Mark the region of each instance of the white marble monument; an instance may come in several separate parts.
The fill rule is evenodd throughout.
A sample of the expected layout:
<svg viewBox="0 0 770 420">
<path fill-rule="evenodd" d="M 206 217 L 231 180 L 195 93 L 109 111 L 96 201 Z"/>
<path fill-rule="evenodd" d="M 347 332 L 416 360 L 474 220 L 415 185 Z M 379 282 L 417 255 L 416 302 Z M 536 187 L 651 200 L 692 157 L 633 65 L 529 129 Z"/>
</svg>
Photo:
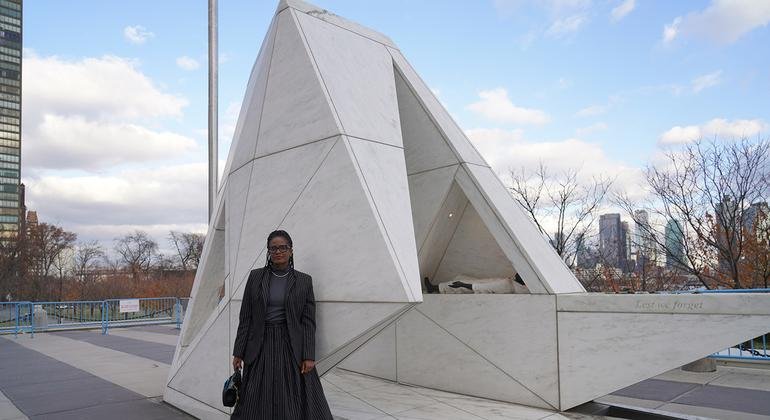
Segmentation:
<svg viewBox="0 0 770 420">
<path fill-rule="evenodd" d="M 245 281 L 251 269 L 265 264 L 265 236 L 276 228 L 286 229 L 294 237 L 296 268 L 313 275 L 318 319 L 317 351 L 320 374 L 335 366 L 395 381 L 537 407 L 564 410 L 770 330 L 770 295 L 635 295 L 613 296 L 588 294 L 508 193 L 491 169 L 388 37 L 297 0 L 282 0 L 278 6 L 250 77 L 185 320 L 163 398 L 168 402 L 200 418 L 226 418 L 230 411 L 221 405 L 221 384 L 231 371 L 230 358 Z M 461 274 L 476 277 L 507 277 L 517 273 L 525 280 L 531 295 L 426 295 L 422 303 L 421 278 L 428 277 L 436 284 Z"/>
</svg>

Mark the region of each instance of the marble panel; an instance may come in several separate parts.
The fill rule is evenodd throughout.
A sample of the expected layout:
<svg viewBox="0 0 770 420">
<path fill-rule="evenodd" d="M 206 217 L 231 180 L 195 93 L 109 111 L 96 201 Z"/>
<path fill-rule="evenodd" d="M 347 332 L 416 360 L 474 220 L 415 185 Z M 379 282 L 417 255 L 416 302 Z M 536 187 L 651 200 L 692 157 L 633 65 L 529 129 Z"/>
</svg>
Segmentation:
<svg viewBox="0 0 770 420">
<path fill-rule="evenodd" d="M 418 257 L 421 278 L 428 277 L 435 285 L 434 277 L 446 249 L 450 242 L 464 211 L 469 204 L 467 199 L 460 188 L 454 182 L 442 203 L 437 216 L 434 220 L 425 240 L 418 252 Z"/>
<path fill-rule="evenodd" d="M 250 189 L 245 207 L 240 240 L 237 249 L 237 259 L 233 271 L 235 289 L 242 286 L 250 270 L 256 266 L 264 266 L 266 239 L 270 232 L 278 227 L 324 161 L 339 137 L 311 143 L 275 154 L 258 158 L 253 161 L 253 168 L 249 181 Z"/>
<path fill-rule="evenodd" d="M 585 294 L 567 295 L 559 296 L 557 300 L 557 310 L 562 311 L 597 312 L 651 313 L 711 314 L 758 315 L 770 315 L 770 294 L 755 293 L 695 294 L 653 294 L 611 295 L 595 293 Z"/>
<path fill-rule="evenodd" d="M 491 363 L 485 358 L 432 321 L 417 310 L 411 310 L 397 321 L 397 351 L 398 379 L 400 383 L 412 384 L 446 391 L 533 406 L 548 408 L 549 404 Z"/>
<path fill-rule="evenodd" d="M 163 398 L 164 401 L 199 419 L 206 420 L 228 420 L 231 415 L 202 403 L 189 396 L 170 388 L 166 388 Z"/>
<path fill-rule="evenodd" d="M 385 35 L 352 21 L 346 19 L 319 7 L 300 0 L 281 0 L 277 8 L 277 13 L 288 7 L 294 8 L 299 12 L 305 13 L 308 15 L 347 30 L 388 46 L 396 48 L 392 40 Z"/>
<path fill-rule="evenodd" d="M 401 72 L 404 80 L 420 100 L 423 107 L 435 123 L 461 162 L 467 162 L 487 166 L 487 164 L 457 124 L 417 73 L 398 50 L 387 48 L 390 52 L 397 70 Z"/>
<path fill-rule="evenodd" d="M 450 165 L 458 164 L 459 160 L 430 115 L 426 112 L 421 103 L 407 84 L 400 73 L 395 71 L 395 81 L 403 142 L 404 151 L 406 158 L 407 173 L 411 175 L 417 173 Z"/>
<path fill-rule="evenodd" d="M 555 297 L 547 295 L 506 295 L 425 295 L 424 302 L 415 308 L 426 316 L 540 397 L 554 408 L 558 407 L 558 384 L 556 332 Z"/>
<path fill-rule="evenodd" d="M 458 166 L 456 165 L 436 169 L 408 176 L 408 181 L 413 223 L 416 243 L 419 250 L 422 247 L 430 229 L 438 214 L 438 212 L 448 193 L 454 179 Z"/>
<path fill-rule="evenodd" d="M 378 217 L 382 224 L 391 250 L 403 273 L 404 288 L 410 291 L 413 300 L 417 301 L 421 300 L 421 285 L 413 225 L 408 183 L 405 167 L 403 149 L 354 138 L 347 138 L 350 149 L 360 171 L 366 188 L 371 198 Z"/>
<path fill-rule="evenodd" d="M 606 313 L 558 312 L 559 366 L 561 382 L 561 409 L 565 410 L 703 357 L 727 347 L 770 331 L 770 316 L 750 315 L 741 315 Z"/>
<path fill-rule="evenodd" d="M 204 334 L 201 340 L 191 346 L 188 357 L 180 366 L 169 382 L 167 386 L 198 401 L 223 412 L 227 414 L 227 408 L 221 404 L 221 396 L 222 384 L 231 373 L 230 360 L 227 343 L 229 339 L 229 310 L 225 309 L 221 312 L 216 320 Z"/>
<path fill-rule="evenodd" d="M 392 323 L 354 352 L 338 365 L 340 368 L 393 381 L 397 381 L 396 372 L 396 336 L 395 323 Z"/>
<path fill-rule="evenodd" d="M 316 301 L 352 301 L 407 302 L 413 299 L 404 287 L 405 281 L 396 261 L 389 250 L 389 246 L 365 187 L 362 182 L 352 156 L 343 142 L 337 142 L 324 162 L 280 226 L 292 235 L 294 242 L 294 257 L 297 269 L 313 275 Z"/>
<path fill-rule="evenodd" d="M 462 191 L 468 198 L 483 221 L 488 230 L 507 257 L 514 268 L 526 284 L 531 293 L 541 294 L 549 292 L 542 282 L 540 276 L 521 249 L 512 236 L 509 229 L 497 214 L 477 185 L 468 173 L 466 168 L 461 167 L 456 176 L 456 180 Z"/>
<path fill-rule="evenodd" d="M 316 318 L 318 323 L 324 325 L 323 329 L 318 329 L 316 333 L 316 356 L 318 360 L 327 357 L 335 350 L 345 345 L 364 333 L 405 308 L 403 303 L 365 303 L 343 302 L 316 302 Z"/>
<path fill-rule="evenodd" d="M 452 280 L 456 275 L 464 275 L 477 278 L 498 278 L 513 277 L 516 273 L 507 257 L 484 224 L 472 204 L 467 206 L 461 217 L 460 221 L 440 263 L 433 280 L 439 283 Z"/>
<path fill-rule="evenodd" d="M 302 13 L 297 13 L 297 19 L 304 34 L 312 57 L 314 59 L 344 132 L 352 136 L 402 147 L 401 133 L 392 59 L 385 46 L 347 30 Z"/>
<path fill-rule="evenodd" d="M 473 165 L 463 165 L 478 185 L 479 189 L 486 197 L 488 203 L 494 208 L 497 215 L 505 224 L 520 250 L 535 269 L 540 275 L 540 279 L 549 292 L 556 294 L 586 292 L 580 283 L 533 223 L 503 185 L 499 179 L 490 168 Z"/>
<path fill-rule="evenodd" d="M 293 13 L 289 11 L 278 15 L 275 45 L 273 51 L 258 137 L 255 157 L 263 156 L 318 140 L 328 138 L 340 133 L 339 124 L 322 82 L 304 42 L 300 29 Z"/>
<path fill-rule="evenodd" d="M 225 210 L 227 219 L 225 227 L 226 235 L 226 252 L 228 272 L 234 273 L 235 272 L 240 240 L 244 222 L 244 216 L 248 195 L 251 188 L 251 175 L 253 167 L 253 162 L 250 162 L 239 169 L 228 175 L 228 185 L 224 193 L 227 198 Z"/>
<path fill-rule="evenodd" d="M 411 391 L 406 387 L 389 384 L 385 384 L 380 387 L 360 390 L 350 391 L 350 394 L 360 399 L 382 411 L 390 415 L 424 406 L 436 404 L 436 401 L 430 398 Z"/>
<path fill-rule="evenodd" d="M 272 21 L 252 70 L 230 147 L 230 155 L 227 161 L 229 165 L 225 175 L 236 170 L 252 159 L 255 154 L 263 105 L 264 103 L 267 83 L 276 32 L 277 17 Z"/>
</svg>

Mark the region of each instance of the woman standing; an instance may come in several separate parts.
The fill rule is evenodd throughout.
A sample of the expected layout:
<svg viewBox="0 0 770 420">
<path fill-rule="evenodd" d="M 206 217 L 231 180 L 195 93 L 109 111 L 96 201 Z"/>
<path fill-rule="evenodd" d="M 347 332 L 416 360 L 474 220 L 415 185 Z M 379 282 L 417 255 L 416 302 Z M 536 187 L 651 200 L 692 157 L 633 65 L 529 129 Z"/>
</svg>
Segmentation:
<svg viewBox="0 0 770 420">
<path fill-rule="evenodd" d="M 265 266 L 251 271 L 245 288 L 233 353 L 233 369 L 243 369 L 243 380 L 239 399 L 231 418 L 236 419 L 250 420 L 257 419 L 280 420 L 332 419 L 315 366 L 315 305 L 311 276 L 295 270 L 293 266 L 293 244 L 288 232 L 277 230 L 269 234 L 267 241 L 267 261 Z"/>
</svg>

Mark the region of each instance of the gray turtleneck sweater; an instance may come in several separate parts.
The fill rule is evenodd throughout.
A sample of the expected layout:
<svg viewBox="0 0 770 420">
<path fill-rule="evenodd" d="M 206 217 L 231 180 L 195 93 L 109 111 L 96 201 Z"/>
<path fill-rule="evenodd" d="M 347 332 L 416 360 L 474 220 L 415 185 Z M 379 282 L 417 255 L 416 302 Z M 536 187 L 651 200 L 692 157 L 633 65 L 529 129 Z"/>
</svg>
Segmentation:
<svg viewBox="0 0 770 420">
<path fill-rule="evenodd" d="M 286 318 L 285 311 L 285 302 L 288 282 L 289 270 L 281 270 L 271 269 L 269 276 L 269 288 L 267 304 L 266 322 L 271 323 L 276 323 L 285 322 Z"/>
</svg>

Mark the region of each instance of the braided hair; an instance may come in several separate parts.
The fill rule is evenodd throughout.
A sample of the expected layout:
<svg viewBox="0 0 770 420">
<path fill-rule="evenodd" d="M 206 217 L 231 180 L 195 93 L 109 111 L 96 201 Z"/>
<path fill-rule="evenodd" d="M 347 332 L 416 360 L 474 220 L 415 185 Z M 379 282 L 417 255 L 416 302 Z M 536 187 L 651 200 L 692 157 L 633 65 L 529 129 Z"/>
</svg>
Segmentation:
<svg viewBox="0 0 770 420">
<path fill-rule="evenodd" d="M 288 232 L 281 230 L 275 230 L 268 235 L 267 242 L 267 248 L 271 240 L 277 237 L 281 237 L 285 239 L 288 243 L 290 247 L 293 247 L 293 242 Z M 265 269 L 272 268 L 272 262 L 268 251 L 266 254 L 266 260 Z M 293 253 L 289 260 L 289 268 L 293 273 L 294 267 Z"/>
</svg>

